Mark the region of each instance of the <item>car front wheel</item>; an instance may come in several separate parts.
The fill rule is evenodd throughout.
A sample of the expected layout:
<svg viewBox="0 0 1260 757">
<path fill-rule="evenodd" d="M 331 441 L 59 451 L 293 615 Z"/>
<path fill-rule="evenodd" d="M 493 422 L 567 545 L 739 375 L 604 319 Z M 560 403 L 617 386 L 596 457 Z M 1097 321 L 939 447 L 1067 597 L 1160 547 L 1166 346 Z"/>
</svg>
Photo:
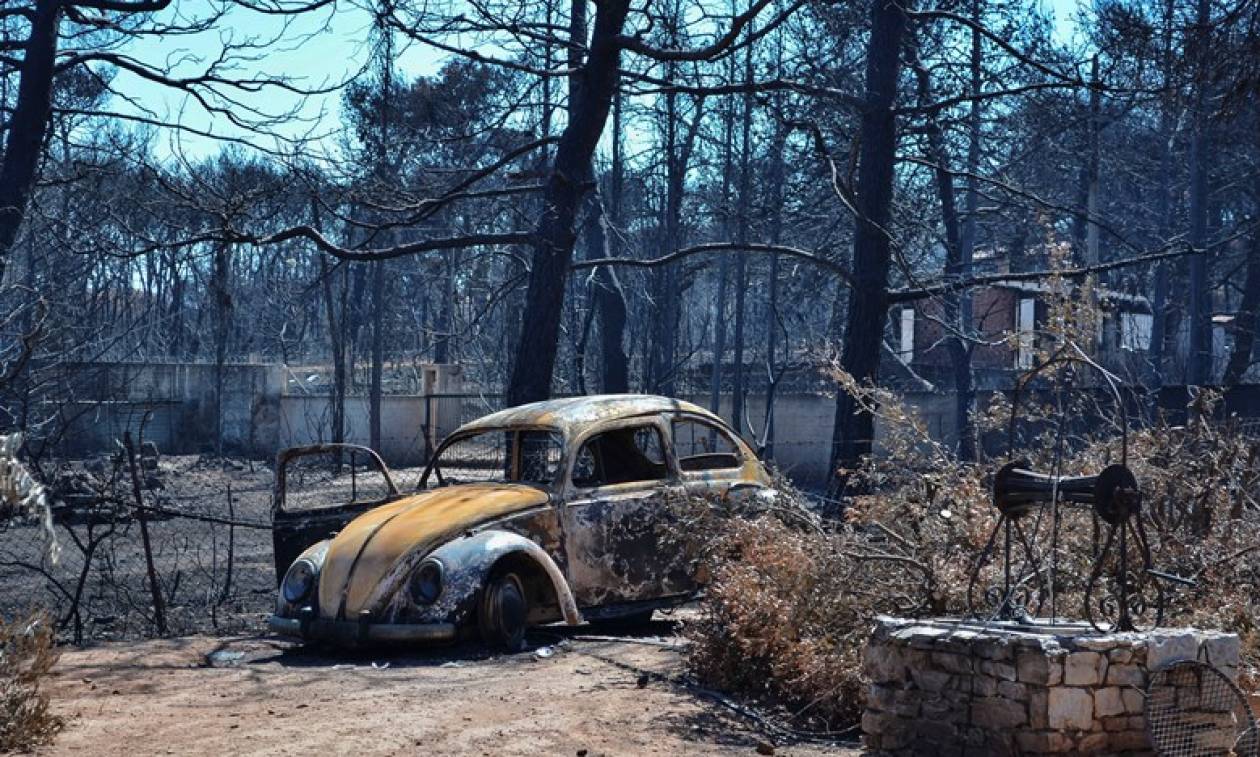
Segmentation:
<svg viewBox="0 0 1260 757">
<path fill-rule="evenodd" d="M 489 580 L 483 591 L 479 617 L 479 626 L 483 640 L 491 647 L 512 652 L 523 650 L 525 642 L 526 621 L 528 608 L 522 583 L 515 573 L 505 572 Z"/>
</svg>

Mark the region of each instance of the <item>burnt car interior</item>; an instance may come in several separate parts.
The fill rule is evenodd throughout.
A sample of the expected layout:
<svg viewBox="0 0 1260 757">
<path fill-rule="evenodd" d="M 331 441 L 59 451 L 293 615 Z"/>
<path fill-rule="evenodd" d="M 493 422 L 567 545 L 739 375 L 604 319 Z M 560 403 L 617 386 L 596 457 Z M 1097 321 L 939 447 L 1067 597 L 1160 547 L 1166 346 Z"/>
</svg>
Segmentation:
<svg viewBox="0 0 1260 757">
<path fill-rule="evenodd" d="M 680 469 L 685 472 L 692 472 L 738 468 L 742 463 L 737 446 L 724 431 L 713 425 L 689 418 L 678 418 L 672 422 L 672 435 Z"/>
<path fill-rule="evenodd" d="M 636 482 L 661 480 L 667 478 L 667 470 L 659 431 L 654 425 L 619 428 L 595 435 L 585 442 L 576 457 L 572 479 L 575 487 L 588 488 Z"/>
</svg>

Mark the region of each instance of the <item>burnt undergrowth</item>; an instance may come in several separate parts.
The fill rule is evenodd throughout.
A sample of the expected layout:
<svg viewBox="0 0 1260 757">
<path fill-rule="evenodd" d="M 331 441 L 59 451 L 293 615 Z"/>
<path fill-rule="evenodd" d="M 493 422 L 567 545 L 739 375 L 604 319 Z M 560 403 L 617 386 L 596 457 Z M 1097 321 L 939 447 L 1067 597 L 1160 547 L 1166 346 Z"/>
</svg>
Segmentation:
<svg viewBox="0 0 1260 757">
<path fill-rule="evenodd" d="M 997 520 L 991 492 L 992 472 L 1008 459 L 1026 459 L 1035 470 L 1057 470 L 1064 475 L 1094 473 L 1124 457 L 1143 491 L 1143 517 L 1156 569 L 1194 582 L 1191 586 L 1143 578 L 1137 589 L 1152 609 L 1156 590 L 1165 592 L 1164 625 L 1223 629 L 1241 636 L 1243 664 L 1240 684 L 1253 691 L 1260 682 L 1260 508 L 1256 498 L 1260 442 L 1241 422 L 1216 415 L 1213 394 L 1200 394 L 1181 424 L 1157 417 L 1128 429 L 1103 421 L 1065 439 L 1055 416 L 1107 418 L 1105 409 L 1072 405 L 1097 402 L 1097 392 L 1053 400 L 1023 410 L 1017 440 L 1007 456 L 965 464 L 929 437 L 916 415 L 890 394 L 851 387 L 878 413 L 886 431 L 882 453 L 846 473 L 850 490 L 864 493 L 846 498 L 841 517 L 821 517 L 819 503 L 781 481 L 775 498 L 737 502 L 721 499 L 680 502 L 679 538 L 687 543 L 709 579 L 697 618 L 685 625 L 689 669 L 699 682 L 778 711 L 801 729 L 838 733 L 856 722 L 862 706 L 860 654 L 875 615 L 964 616 L 972 610 L 967 597 L 971 572 Z M 1047 514 L 1024 523 L 1039 560 L 1057 555 L 1053 607 L 1059 620 L 1083 619 L 1086 584 L 1100 544 L 1090 510 L 1062 509 L 1057 536 Z M 1008 429 L 1011 408 L 1000 399 L 978 417 L 980 430 L 999 433 Z M 1030 610 L 1042 618 L 1051 612 L 1046 592 L 1028 597 Z M 998 583 L 996 561 L 980 570 L 980 588 Z"/>
</svg>

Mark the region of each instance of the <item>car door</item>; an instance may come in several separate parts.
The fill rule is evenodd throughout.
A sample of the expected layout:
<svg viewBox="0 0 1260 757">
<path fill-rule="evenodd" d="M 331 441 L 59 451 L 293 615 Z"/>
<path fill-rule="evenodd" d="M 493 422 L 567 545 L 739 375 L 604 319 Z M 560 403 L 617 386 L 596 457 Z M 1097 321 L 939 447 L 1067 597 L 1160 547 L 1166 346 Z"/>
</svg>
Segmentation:
<svg viewBox="0 0 1260 757">
<path fill-rule="evenodd" d="M 690 583 L 669 546 L 668 517 L 668 497 L 681 495 L 676 469 L 668 452 L 666 430 L 659 416 L 609 423 L 578 439 L 570 470 L 569 492 L 563 516 L 570 582 L 579 606 L 590 607 L 659 598 L 686 592 Z"/>
<path fill-rule="evenodd" d="M 295 559 L 310 546 L 333 535 L 359 515 L 399 497 L 399 493 L 388 469 L 378 455 L 370 449 L 352 444 L 325 444 L 290 448 L 278 454 L 272 508 L 272 533 L 277 587 Z"/>
</svg>

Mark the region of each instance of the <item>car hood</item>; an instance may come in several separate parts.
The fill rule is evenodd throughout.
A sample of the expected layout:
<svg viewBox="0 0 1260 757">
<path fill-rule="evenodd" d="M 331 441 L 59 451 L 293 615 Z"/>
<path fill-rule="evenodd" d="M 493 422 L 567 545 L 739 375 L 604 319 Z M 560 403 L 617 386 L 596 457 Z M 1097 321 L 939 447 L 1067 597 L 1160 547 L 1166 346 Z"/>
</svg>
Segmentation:
<svg viewBox="0 0 1260 757">
<path fill-rule="evenodd" d="M 549 500 L 546 492 L 530 486 L 515 484 L 463 484 L 414 495 L 374 508 L 347 524 L 331 541 L 320 575 L 318 597 L 321 617 L 353 619 L 365 609 L 371 595 L 398 560 L 418 549 L 428 552 L 465 530 L 484 522 L 544 504 Z"/>
</svg>

